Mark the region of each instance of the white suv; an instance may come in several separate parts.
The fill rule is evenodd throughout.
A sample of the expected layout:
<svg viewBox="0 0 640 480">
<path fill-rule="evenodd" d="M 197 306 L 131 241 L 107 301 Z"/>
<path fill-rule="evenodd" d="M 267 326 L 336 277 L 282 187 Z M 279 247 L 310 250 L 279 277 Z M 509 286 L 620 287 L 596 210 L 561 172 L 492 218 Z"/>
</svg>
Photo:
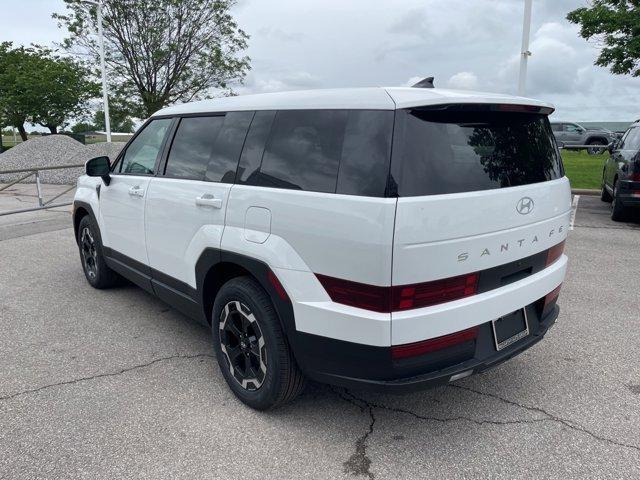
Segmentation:
<svg viewBox="0 0 640 480">
<path fill-rule="evenodd" d="M 121 275 L 212 329 L 215 353 L 223 375 L 234 393 L 249 406 L 263 410 L 291 400 L 302 390 L 305 377 L 344 387 L 401 390 L 447 383 L 494 366 L 539 342 L 558 316 L 556 301 L 568 262 L 562 251 L 570 220 L 570 189 L 547 118 L 553 107 L 531 99 L 426 88 L 363 88 L 281 93 L 223 98 L 165 108 L 149 118 L 112 164 L 105 156 L 90 160 L 79 182 L 74 204 L 74 225 L 86 279 L 97 289 L 113 285 Z"/>
</svg>

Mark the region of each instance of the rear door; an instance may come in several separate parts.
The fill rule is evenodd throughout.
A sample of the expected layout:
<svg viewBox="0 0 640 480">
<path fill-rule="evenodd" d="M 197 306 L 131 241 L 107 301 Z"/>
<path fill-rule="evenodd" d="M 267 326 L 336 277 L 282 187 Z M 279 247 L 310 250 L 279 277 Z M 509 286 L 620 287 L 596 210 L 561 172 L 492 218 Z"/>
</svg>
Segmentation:
<svg viewBox="0 0 640 480">
<path fill-rule="evenodd" d="M 562 241 L 567 234 L 570 208 L 570 190 L 546 116 L 541 114 L 461 109 L 456 111 L 455 107 L 451 110 L 397 110 L 390 182 L 397 188 L 398 199 L 394 241 L 392 285 L 407 285 L 476 272 L 534 255 Z"/>
<path fill-rule="evenodd" d="M 146 226 L 147 248 L 150 266 L 155 270 L 154 275 L 155 281 L 165 283 L 174 288 L 196 287 L 195 265 L 202 251 L 207 247 L 219 248 L 224 228 L 225 214 L 229 193 L 235 178 L 238 159 L 254 112 L 232 112 L 226 114 L 186 117 L 179 120 L 166 162 L 159 176 L 152 179 L 149 187 L 146 210 Z"/>
<path fill-rule="evenodd" d="M 104 245 L 115 251 L 114 255 L 120 254 L 144 265 L 149 265 L 145 244 L 144 211 L 149 183 L 155 172 L 157 161 L 164 144 L 166 135 L 171 123 L 171 119 L 156 119 L 148 123 L 134 138 L 112 171 L 110 184 L 102 186 L 100 194 L 100 215 L 102 223 L 101 233 Z"/>
</svg>

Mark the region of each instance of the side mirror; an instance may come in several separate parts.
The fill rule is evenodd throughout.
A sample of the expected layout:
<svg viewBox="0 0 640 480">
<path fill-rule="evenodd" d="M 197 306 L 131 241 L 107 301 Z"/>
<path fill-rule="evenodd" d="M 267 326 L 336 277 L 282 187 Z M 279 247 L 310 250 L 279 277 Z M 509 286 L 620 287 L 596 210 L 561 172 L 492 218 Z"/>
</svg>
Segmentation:
<svg viewBox="0 0 640 480">
<path fill-rule="evenodd" d="M 613 153 L 615 149 L 616 150 L 618 142 L 617 141 L 613 141 L 607 145 L 607 149 L 609 153 Z"/>
<path fill-rule="evenodd" d="M 110 162 L 109 157 L 105 156 L 101 156 L 90 159 L 86 162 L 85 167 L 85 171 L 87 176 L 94 177 L 101 177 L 106 185 L 108 186 L 110 182 Z"/>
</svg>

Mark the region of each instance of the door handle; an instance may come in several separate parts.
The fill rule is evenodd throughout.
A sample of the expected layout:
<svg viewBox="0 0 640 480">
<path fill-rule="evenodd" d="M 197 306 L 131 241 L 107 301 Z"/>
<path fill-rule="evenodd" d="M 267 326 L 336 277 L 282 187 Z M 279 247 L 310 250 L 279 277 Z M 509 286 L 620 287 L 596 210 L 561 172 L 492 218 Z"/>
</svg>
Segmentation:
<svg viewBox="0 0 640 480">
<path fill-rule="evenodd" d="M 197 206 L 205 206 L 214 208 L 218 209 L 222 208 L 222 199 L 216 198 L 210 194 L 203 194 L 202 196 L 196 197 L 195 202 Z"/>
<path fill-rule="evenodd" d="M 130 196 L 144 197 L 144 189 L 138 186 L 133 186 L 135 187 L 131 187 L 128 192 Z"/>
</svg>

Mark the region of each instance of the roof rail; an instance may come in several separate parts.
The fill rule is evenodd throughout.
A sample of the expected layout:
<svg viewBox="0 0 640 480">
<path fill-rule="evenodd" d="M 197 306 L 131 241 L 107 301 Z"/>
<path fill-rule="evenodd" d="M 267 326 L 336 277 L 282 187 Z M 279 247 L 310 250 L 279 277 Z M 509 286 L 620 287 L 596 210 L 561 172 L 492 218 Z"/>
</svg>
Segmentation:
<svg viewBox="0 0 640 480">
<path fill-rule="evenodd" d="M 412 85 L 412 88 L 434 88 L 434 77 L 427 77 Z"/>
</svg>

